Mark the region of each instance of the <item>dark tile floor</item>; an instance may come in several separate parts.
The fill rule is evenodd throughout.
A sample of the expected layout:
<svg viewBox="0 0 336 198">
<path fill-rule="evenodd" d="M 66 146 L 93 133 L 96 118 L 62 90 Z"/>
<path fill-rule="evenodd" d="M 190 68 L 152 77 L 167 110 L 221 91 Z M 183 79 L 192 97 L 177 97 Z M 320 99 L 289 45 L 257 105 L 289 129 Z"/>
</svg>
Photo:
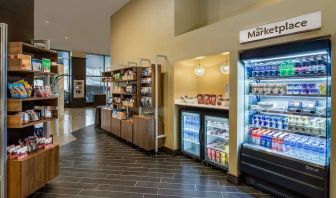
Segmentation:
<svg viewBox="0 0 336 198">
<path fill-rule="evenodd" d="M 236 186 L 226 183 L 226 174 L 218 170 L 203 165 L 191 159 L 181 156 L 175 157 L 162 153 L 157 156 L 151 156 L 140 151 L 114 138 L 107 135 L 100 130 L 90 126 L 73 133 L 77 140 L 61 147 L 60 154 L 60 175 L 30 197 L 34 198 L 55 197 L 70 198 L 95 197 L 128 198 L 150 198 L 201 197 L 226 198 L 241 197 L 245 198 L 260 197 L 271 197 L 255 189 L 246 185 Z"/>
</svg>

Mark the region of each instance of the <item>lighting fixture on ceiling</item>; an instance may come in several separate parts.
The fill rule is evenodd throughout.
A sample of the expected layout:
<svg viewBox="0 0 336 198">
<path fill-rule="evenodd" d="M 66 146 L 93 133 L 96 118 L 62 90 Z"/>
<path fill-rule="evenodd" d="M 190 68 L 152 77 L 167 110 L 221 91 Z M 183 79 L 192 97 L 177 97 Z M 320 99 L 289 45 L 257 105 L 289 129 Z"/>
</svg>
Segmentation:
<svg viewBox="0 0 336 198">
<path fill-rule="evenodd" d="M 227 52 L 223 52 L 223 53 L 220 54 L 222 55 L 229 55 L 231 53 Z"/>
<path fill-rule="evenodd" d="M 203 76 L 205 72 L 205 70 L 203 66 L 201 66 L 200 61 L 200 59 L 197 60 L 199 60 L 199 64 L 194 70 L 195 75 L 201 77 L 199 76 Z"/>
<path fill-rule="evenodd" d="M 51 22 L 47 20 L 46 19 L 45 24 L 49 24 Z"/>
<path fill-rule="evenodd" d="M 225 64 L 223 64 L 222 66 L 221 64 L 220 71 L 224 74 L 229 74 L 229 66 Z"/>
<path fill-rule="evenodd" d="M 65 40 L 68 40 L 70 38 L 67 36 L 65 36 Z"/>
</svg>

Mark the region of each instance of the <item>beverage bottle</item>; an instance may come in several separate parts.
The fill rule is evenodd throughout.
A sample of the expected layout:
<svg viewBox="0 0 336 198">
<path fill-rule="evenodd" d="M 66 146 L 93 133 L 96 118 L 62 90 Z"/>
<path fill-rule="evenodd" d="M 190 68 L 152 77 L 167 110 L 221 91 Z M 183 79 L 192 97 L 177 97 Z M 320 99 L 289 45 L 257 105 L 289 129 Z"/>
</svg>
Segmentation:
<svg viewBox="0 0 336 198">
<path fill-rule="evenodd" d="M 325 163 L 326 159 L 326 146 L 324 142 L 322 143 L 320 143 L 318 147 L 318 157 L 319 155 L 318 161 L 321 163 Z"/>
<path fill-rule="evenodd" d="M 298 140 L 296 136 L 294 134 L 293 136 L 290 140 L 290 152 L 289 154 L 293 156 L 295 156 L 297 152 L 297 144 Z"/>
<path fill-rule="evenodd" d="M 283 152 L 287 154 L 291 153 L 290 152 L 290 144 L 291 136 L 286 136 L 288 137 L 284 137 L 283 140 Z"/>
<path fill-rule="evenodd" d="M 272 133 L 268 133 L 266 136 L 266 138 L 265 147 L 270 148 L 272 148 L 272 138 L 274 134 L 274 132 L 270 132 Z"/>
<path fill-rule="evenodd" d="M 288 74 L 288 65 L 286 60 L 282 60 L 284 61 L 281 61 L 280 70 L 280 76 L 287 76 Z"/>
<path fill-rule="evenodd" d="M 309 66 L 309 62 L 308 58 L 303 58 L 303 74 L 305 75 L 309 75 L 310 73 Z"/>
<path fill-rule="evenodd" d="M 308 59 L 308 62 L 309 66 L 308 64 L 309 68 L 309 74 L 314 74 L 316 69 L 316 65 L 313 57 L 309 57 Z"/>
<path fill-rule="evenodd" d="M 317 65 L 318 69 L 317 69 L 319 74 L 326 74 L 326 69 L 327 61 L 326 61 L 324 56 L 320 55 L 318 56 L 317 57 Z"/>
<path fill-rule="evenodd" d="M 308 140 L 306 141 L 304 141 L 303 144 L 303 158 L 309 160 L 311 157 L 311 151 L 312 153 L 311 149 L 311 145 L 310 147 L 311 142 Z"/>
<path fill-rule="evenodd" d="M 288 64 L 288 76 L 294 76 L 295 74 L 295 63 L 291 60 L 289 60 L 287 64 Z"/>
</svg>

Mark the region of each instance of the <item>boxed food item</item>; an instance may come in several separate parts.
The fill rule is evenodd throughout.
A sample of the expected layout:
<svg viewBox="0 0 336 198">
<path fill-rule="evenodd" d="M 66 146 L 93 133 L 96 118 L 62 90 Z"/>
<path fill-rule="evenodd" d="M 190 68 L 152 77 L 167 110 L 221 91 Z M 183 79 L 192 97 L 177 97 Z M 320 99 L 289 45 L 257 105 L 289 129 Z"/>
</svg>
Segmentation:
<svg viewBox="0 0 336 198">
<path fill-rule="evenodd" d="M 42 61 L 38 59 L 33 59 L 32 62 L 32 66 L 33 70 L 38 71 L 42 71 Z"/>
<path fill-rule="evenodd" d="M 15 55 L 11 55 L 9 61 L 10 68 L 11 66 L 15 67 L 19 66 L 20 67 L 15 69 L 26 70 L 31 70 L 32 68 L 31 60 L 31 56 L 29 55 L 21 54 L 17 54 Z"/>
</svg>

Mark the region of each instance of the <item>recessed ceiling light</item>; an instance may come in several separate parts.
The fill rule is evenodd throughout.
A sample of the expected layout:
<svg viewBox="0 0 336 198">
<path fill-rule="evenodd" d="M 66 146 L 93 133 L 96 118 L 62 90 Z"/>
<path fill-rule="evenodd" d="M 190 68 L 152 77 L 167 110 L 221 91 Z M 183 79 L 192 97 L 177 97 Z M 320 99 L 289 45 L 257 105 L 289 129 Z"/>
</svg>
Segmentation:
<svg viewBox="0 0 336 198">
<path fill-rule="evenodd" d="M 46 19 L 45 23 L 48 24 L 51 22 L 47 20 Z"/>
<path fill-rule="evenodd" d="M 196 57 L 195 60 L 205 59 L 204 58 L 206 57 L 204 56 L 198 56 L 200 57 Z"/>
<path fill-rule="evenodd" d="M 65 36 L 65 40 L 68 40 L 70 38 L 67 36 Z"/>
<path fill-rule="evenodd" d="M 221 55 L 229 55 L 231 53 L 229 52 L 223 52 L 225 53 L 221 53 Z"/>
</svg>

